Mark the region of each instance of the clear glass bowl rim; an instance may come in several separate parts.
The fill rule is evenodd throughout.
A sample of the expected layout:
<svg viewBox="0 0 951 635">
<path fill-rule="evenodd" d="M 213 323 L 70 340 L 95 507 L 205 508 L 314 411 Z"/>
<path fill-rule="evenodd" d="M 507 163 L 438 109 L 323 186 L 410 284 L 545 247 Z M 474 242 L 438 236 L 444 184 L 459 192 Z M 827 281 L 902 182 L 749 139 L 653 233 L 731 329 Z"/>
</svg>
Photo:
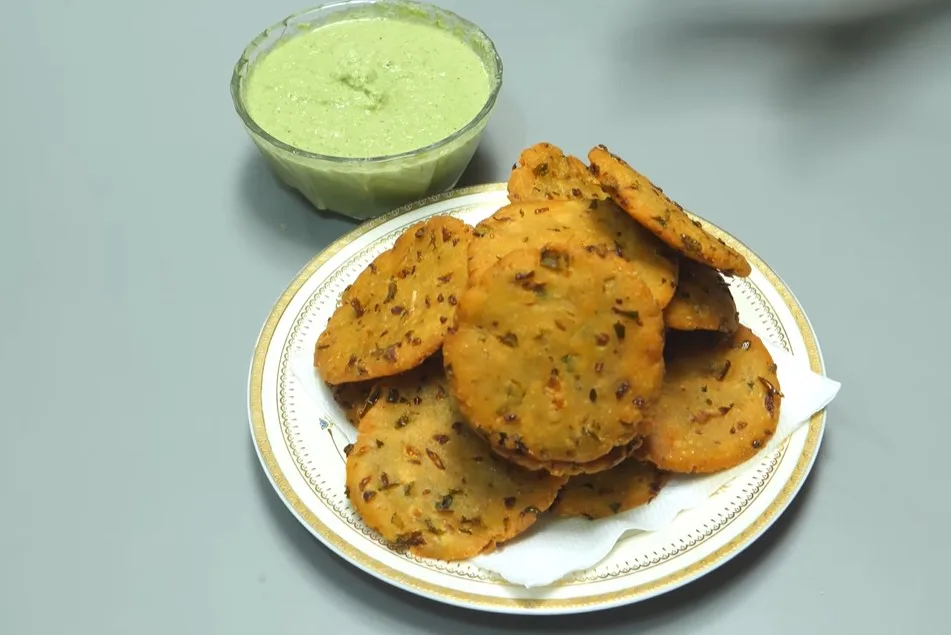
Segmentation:
<svg viewBox="0 0 951 635">
<path fill-rule="evenodd" d="M 273 146 L 303 158 L 345 164 L 358 164 L 379 163 L 419 156 L 447 145 L 460 138 L 479 125 L 493 109 L 501 89 L 503 76 L 503 64 L 493 40 L 477 25 L 453 12 L 434 5 L 413 0 L 342 0 L 326 3 L 296 12 L 265 29 L 251 40 L 234 67 L 230 87 L 234 107 L 246 127 Z M 494 59 L 497 70 L 490 79 L 492 83 L 490 93 L 483 107 L 467 124 L 446 137 L 426 146 L 396 154 L 370 157 L 344 157 L 314 153 L 288 144 L 274 137 L 259 126 L 248 113 L 241 98 L 241 70 L 250 64 L 249 52 L 261 40 L 276 29 L 290 26 L 290 22 L 305 15 L 348 6 L 374 5 L 376 4 L 394 4 L 420 8 L 450 17 L 467 29 L 481 36 L 488 44 L 488 51 Z"/>
</svg>

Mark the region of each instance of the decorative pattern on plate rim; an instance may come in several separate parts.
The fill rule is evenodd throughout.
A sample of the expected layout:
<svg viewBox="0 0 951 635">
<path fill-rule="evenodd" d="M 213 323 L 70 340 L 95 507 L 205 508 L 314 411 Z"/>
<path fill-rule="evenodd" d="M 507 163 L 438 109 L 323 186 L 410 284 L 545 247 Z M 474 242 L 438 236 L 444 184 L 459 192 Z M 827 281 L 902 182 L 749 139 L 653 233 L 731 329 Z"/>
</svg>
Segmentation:
<svg viewBox="0 0 951 635">
<path fill-rule="evenodd" d="M 769 340 L 787 352 L 792 352 L 786 331 L 779 320 L 776 312 L 763 295 L 759 288 L 747 279 L 741 278 L 731 278 L 727 280 L 731 290 L 736 289 L 743 295 L 753 298 L 752 305 L 758 319 L 763 324 L 767 324 L 771 327 L 767 330 L 767 335 L 776 335 Z"/>
</svg>

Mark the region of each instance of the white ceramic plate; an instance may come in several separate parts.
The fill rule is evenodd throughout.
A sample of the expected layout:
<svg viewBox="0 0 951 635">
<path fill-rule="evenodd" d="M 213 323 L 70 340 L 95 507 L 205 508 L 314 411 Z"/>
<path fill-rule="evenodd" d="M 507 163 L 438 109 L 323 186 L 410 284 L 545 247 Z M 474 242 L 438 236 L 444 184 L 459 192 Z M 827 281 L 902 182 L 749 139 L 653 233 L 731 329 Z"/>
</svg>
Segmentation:
<svg viewBox="0 0 951 635">
<path fill-rule="evenodd" d="M 547 587 L 530 589 L 509 584 L 497 576 L 466 562 L 446 563 L 393 552 L 360 520 L 344 494 L 345 468 L 344 447 L 355 438 L 355 432 L 318 378 L 294 372 L 293 359 L 309 356 L 343 289 L 411 224 L 434 215 L 451 214 L 473 225 L 508 202 L 503 184 L 463 189 L 426 200 L 364 224 L 331 245 L 304 268 L 278 300 L 259 336 L 250 371 L 249 414 L 254 440 L 261 462 L 276 490 L 298 519 L 324 544 L 357 567 L 393 585 L 430 598 L 470 608 L 511 613 L 568 613 L 595 610 L 635 602 L 670 590 L 712 571 L 749 545 L 770 526 L 798 492 L 815 459 L 824 428 L 824 410 L 793 434 L 780 451 L 751 460 L 748 472 L 713 495 L 706 504 L 681 514 L 667 529 L 624 537 L 602 563 Z M 762 260 L 723 231 L 706 222 L 706 228 L 746 256 L 754 269 L 750 277 L 730 281 L 741 320 L 793 355 L 807 358 L 813 371 L 824 374 L 822 358 L 810 324 L 789 289 Z"/>
</svg>

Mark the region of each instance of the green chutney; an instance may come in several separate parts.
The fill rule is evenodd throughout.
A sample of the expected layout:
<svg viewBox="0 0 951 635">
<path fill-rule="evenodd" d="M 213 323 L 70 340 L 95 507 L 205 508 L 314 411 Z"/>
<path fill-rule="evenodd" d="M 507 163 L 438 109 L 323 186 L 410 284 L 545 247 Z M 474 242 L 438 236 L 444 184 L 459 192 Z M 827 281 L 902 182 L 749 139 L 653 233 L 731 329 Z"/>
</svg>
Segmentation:
<svg viewBox="0 0 951 635">
<path fill-rule="evenodd" d="M 388 18 L 359 18 L 327 24 L 288 39 L 257 59 L 248 73 L 244 97 L 248 114 L 263 130 L 284 143 L 312 153 L 337 157 L 364 158 L 397 154 L 422 148 L 445 138 L 469 124 L 487 103 L 491 89 L 491 80 L 479 56 L 464 41 L 436 27 L 412 21 Z"/>
</svg>

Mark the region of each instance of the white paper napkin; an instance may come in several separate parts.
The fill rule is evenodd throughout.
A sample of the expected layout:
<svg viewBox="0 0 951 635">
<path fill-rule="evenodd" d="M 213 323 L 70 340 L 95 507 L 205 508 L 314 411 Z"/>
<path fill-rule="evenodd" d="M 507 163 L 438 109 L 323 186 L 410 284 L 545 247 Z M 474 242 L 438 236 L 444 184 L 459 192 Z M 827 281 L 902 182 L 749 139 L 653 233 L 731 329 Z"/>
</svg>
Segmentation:
<svg viewBox="0 0 951 635">
<path fill-rule="evenodd" d="M 735 478 L 755 468 L 755 458 L 730 470 L 707 476 L 675 476 L 650 504 L 607 518 L 593 521 L 582 518 L 540 520 L 531 531 L 490 554 L 478 556 L 470 561 L 474 564 L 495 572 L 512 583 L 532 587 L 548 585 L 573 572 L 593 567 L 607 555 L 623 535 L 631 531 L 656 531 L 670 524 L 680 512 L 699 506 L 715 492 Z M 840 389 L 839 383 L 810 371 L 807 359 L 794 357 L 770 344 L 762 337 L 777 366 L 778 379 L 783 396 L 777 432 L 756 457 L 761 457 L 775 451 L 786 438 L 832 401 Z"/>
<path fill-rule="evenodd" d="M 583 518 L 560 519 L 543 518 L 527 533 L 490 554 L 471 559 L 473 564 L 495 572 L 513 584 L 535 587 L 548 585 L 571 573 L 593 567 L 605 557 L 624 534 L 633 531 L 656 531 L 670 524 L 680 512 L 699 506 L 724 485 L 757 466 L 755 458 L 731 470 L 707 476 L 674 476 L 650 504 L 607 518 L 593 521 Z M 839 383 L 811 371 L 806 358 L 796 358 L 771 344 L 760 335 L 776 364 L 781 391 L 783 395 L 777 432 L 756 457 L 763 457 L 776 450 L 786 438 L 832 401 L 840 389 Z M 296 351 L 290 358 L 290 369 L 316 406 L 324 401 L 310 351 Z"/>
</svg>

